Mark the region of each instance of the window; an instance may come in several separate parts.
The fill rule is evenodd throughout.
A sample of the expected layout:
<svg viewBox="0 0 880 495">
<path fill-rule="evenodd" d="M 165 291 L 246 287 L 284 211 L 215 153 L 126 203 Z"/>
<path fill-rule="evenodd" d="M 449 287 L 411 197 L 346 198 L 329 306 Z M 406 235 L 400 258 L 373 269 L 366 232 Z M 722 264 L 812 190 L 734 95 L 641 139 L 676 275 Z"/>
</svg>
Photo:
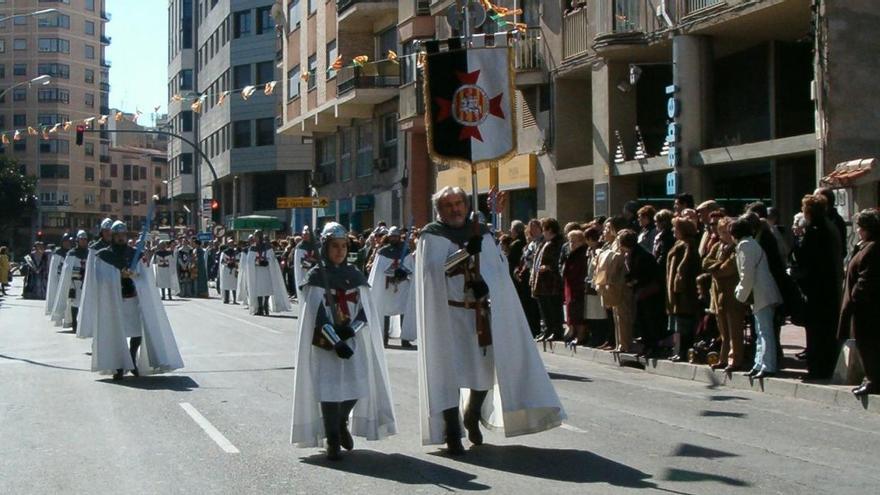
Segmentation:
<svg viewBox="0 0 880 495">
<path fill-rule="evenodd" d="M 86 106 L 92 108 L 94 107 L 94 94 L 92 93 L 85 93 L 84 97 L 84 101 Z"/>
<path fill-rule="evenodd" d="M 256 8 L 256 34 L 261 35 L 259 34 L 271 33 L 274 29 L 274 21 L 271 14 L 271 9 L 270 5 L 265 7 Z"/>
<path fill-rule="evenodd" d="M 65 155 L 69 154 L 69 140 L 52 139 L 50 140 L 41 140 L 39 143 L 41 153 L 48 153 Z"/>
<path fill-rule="evenodd" d="M 308 0 L 308 9 L 309 15 L 316 13 L 317 9 L 317 4 L 318 4 L 317 0 Z"/>
<path fill-rule="evenodd" d="M 387 58 L 387 54 L 389 50 L 392 50 L 399 54 L 398 43 L 398 30 L 395 25 L 377 35 L 378 41 L 377 46 L 378 52 L 376 55 L 376 60 L 381 60 Z"/>
<path fill-rule="evenodd" d="M 111 164 L 110 167 L 110 175 L 113 179 L 114 178 L 118 177 L 118 165 L 116 164 Z M 86 144 L 90 144 L 92 143 L 88 143 Z"/>
<path fill-rule="evenodd" d="M 132 191 L 128 190 L 124 190 L 126 191 L 123 191 L 123 205 L 131 205 L 132 203 Z"/>
<path fill-rule="evenodd" d="M 297 65 L 288 72 L 288 98 L 293 99 L 298 97 L 300 93 L 300 67 Z"/>
<path fill-rule="evenodd" d="M 335 181 L 336 153 L 336 135 L 326 137 L 315 140 L 315 146 L 316 160 L 318 164 L 318 169 L 323 173 L 325 182 L 330 183 Z"/>
<path fill-rule="evenodd" d="M 39 63 L 37 71 L 39 75 L 46 74 L 56 78 L 69 79 L 70 73 L 70 66 L 65 64 L 55 63 Z"/>
<path fill-rule="evenodd" d="M 69 115 L 63 114 L 38 114 L 37 122 L 41 125 L 48 126 L 55 125 L 53 124 L 67 122 L 69 119 Z"/>
<path fill-rule="evenodd" d="M 332 66 L 335 61 L 337 57 L 338 52 L 337 47 L 337 42 L 335 39 L 326 45 L 326 56 L 327 78 L 328 79 L 335 77 L 337 71 L 332 70 Z"/>
<path fill-rule="evenodd" d="M 179 80 L 179 90 L 193 90 L 193 73 L 192 69 L 185 69 L 180 71 L 178 78 Z"/>
<path fill-rule="evenodd" d="M 0 79 L 5 79 L 5 66 L 4 64 L 0 64 Z"/>
<path fill-rule="evenodd" d="M 54 102 L 69 103 L 69 90 L 57 88 L 42 88 L 38 90 L 38 101 L 43 102 Z"/>
<path fill-rule="evenodd" d="M 0 53 L 5 53 L 6 49 L 5 48 L 5 39 L 0 39 Z"/>
<path fill-rule="evenodd" d="M 381 158 L 387 160 L 390 168 L 395 168 L 397 164 L 398 121 L 398 113 L 391 113 L 382 116 L 381 120 L 382 124 L 382 143 Z"/>
<path fill-rule="evenodd" d="M 85 6 L 87 10 L 91 11 L 95 11 L 95 4 L 94 0 L 85 0 Z"/>
<path fill-rule="evenodd" d="M 242 120 L 233 122 L 233 148 L 251 147 L 251 120 Z"/>
<path fill-rule="evenodd" d="M 56 12 L 49 16 L 44 16 L 38 17 L 37 25 L 40 27 L 65 28 L 70 29 L 70 16 Z"/>
<path fill-rule="evenodd" d="M 95 79 L 94 69 L 85 69 L 84 74 L 84 82 L 89 84 L 93 84 Z"/>
<path fill-rule="evenodd" d="M 301 20 L 300 0 L 290 0 L 288 7 L 288 13 L 289 31 L 292 32 L 300 26 Z"/>
<path fill-rule="evenodd" d="M 25 39 L 14 39 L 13 42 L 13 49 L 16 50 L 27 50 L 27 40 Z"/>
<path fill-rule="evenodd" d="M 317 62 L 316 55 L 314 54 L 308 58 L 308 64 L 309 72 L 310 76 L 308 80 L 308 90 L 310 91 L 316 88 L 317 82 Z"/>
<path fill-rule="evenodd" d="M 84 24 L 84 30 L 85 34 L 90 35 L 94 35 L 95 33 L 95 22 L 86 20 Z"/>
<path fill-rule="evenodd" d="M 233 87 L 236 89 L 240 89 L 244 87 L 252 84 L 251 73 L 251 67 L 248 63 L 244 65 L 240 65 L 234 66 L 233 71 Z"/>
<path fill-rule="evenodd" d="M 86 44 L 84 48 L 84 50 L 85 58 L 90 59 L 95 59 L 95 47 L 91 45 Z"/>
<path fill-rule="evenodd" d="M 69 165 L 47 164 L 40 164 L 40 178 L 45 179 L 69 179 Z"/>
<path fill-rule="evenodd" d="M 16 17 L 14 18 L 13 19 L 13 24 L 16 25 L 27 25 L 28 21 L 28 17 Z"/>
<path fill-rule="evenodd" d="M 242 37 L 251 35 L 251 10 L 246 10 L 234 13 L 233 32 L 233 37 L 237 39 Z"/>
<path fill-rule="evenodd" d="M 162 177 L 162 171 L 161 167 L 155 167 L 154 172 L 154 178 L 161 179 Z"/>
<path fill-rule="evenodd" d="M 264 118 L 255 120 L 256 126 L 256 146 L 268 146 L 274 144 L 275 126 L 275 119 L 272 117 L 268 118 Z"/>
<path fill-rule="evenodd" d="M 44 52 L 70 53 L 69 41 L 64 39 L 56 38 L 40 38 L 38 41 L 38 51 Z"/>
<path fill-rule="evenodd" d="M 367 121 L 356 126 L 357 152 L 356 173 L 357 177 L 363 177 L 371 175 L 372 171 L 373 153 L 373 144 L 372 121 Z"/>
<path fill-rule="evenodd" d="M 129 181 L 132 180 L 132 169 L 131 165 L 124 165 L 123 168 L 123 180 Z"/>
<path fill-rule="evenodd" d="M 22 139 L 18 141 L 14 141 L 13 149 L 16 151 L 26 151 L 27 147 L 27 143 L 26 139 Z"/>
<path fill-rule="evenodd" d="M 192 0 L 182 0 L 182 13 L 180 26 L 180 32 L 182 49 L 191 49 L 193 41 L 192 31 L 193 27 L 193 22 L 192 15 L 193 11 L 192 4 Z"/>
<path fill-rule="evenodd" d="M 110 194 L 110 202 L 113 203 L 118 203 L 119 201 L 118 194 L 118 190 L 114 189 L 111 189 Z"/>
<path fill-rule="evenodd" d="M 182 111 L 181 114 L 181 130 L 184 132 L 192 132 L 193 128 L 193 111 Z"/>
<path fill-rule="evenodd" d="M 18 76 L 23 76 L 27 75 L 27 64 L 25 63 L 16 63 L 13 67 L 13 75 Z"/>
<path fill-rule="evenodd" d="M 27 125 L 27 115 L 25 114 L 14 114 L 13 117 L 13 125 L 17 127 Z"/>
<path fill-rule="evenodd" d="M 94 182 L 95 178 L 95 171 L 94 167 L 88 167 L 88 166 L 84 168 L 84 179 L 85 181 Z"/>
<path fill-rule="evenodd" d="M 180 167 L 179 174 L 192 174 L 193 154 L 191 153 L 182 153 L 180 156 Z"/>
<path fill-rule="evenodd" d="M 145 166 L 140 166 L 139 169 L 139 173 L 138 180 L 146 180 L 147 178 L 147 167 Z M 145 196 L 143 198 L 145 201 Z M 146 193 L 141 193 L 144 194 Z"/>
<path fill-rule="evenodd" d="M 348 127 L 341 132 L 340 155 L 340 181 L 347 181 L 351 179 L 352 175 L 352 148 L 354 136 L 352 128 Z"/>
<path fill-rule="evenodd" d="M 84 150 L 85 156 L 94 156 L 94 143 L 89 142 L 85 142 L 87 143 L 84 143 Z"/>
<path fill-rule="evenodd" d="M 13 91 L 13 101 L 26 101 L 27 99 L 27 88 L 15 88 Z"/>
<path fill-rule="evenodd" d="M 402 45 L 402 55 L 399 60 L 403 85 L 414 82 L 418 79 L 419 72 L 417 58 L 415 55 L 418 50 L 418 44 L 416 40 L 411 40 Z"/>
</svg>

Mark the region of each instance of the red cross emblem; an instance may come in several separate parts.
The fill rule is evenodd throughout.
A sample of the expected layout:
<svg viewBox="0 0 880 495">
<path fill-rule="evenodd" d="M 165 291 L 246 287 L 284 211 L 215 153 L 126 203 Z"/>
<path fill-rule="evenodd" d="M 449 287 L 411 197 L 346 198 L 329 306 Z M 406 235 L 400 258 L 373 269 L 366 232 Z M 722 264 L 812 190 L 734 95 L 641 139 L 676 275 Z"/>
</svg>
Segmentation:
<svg viewBox="0 0 880 495">
<path fill-rule="evenodd" d="M 505 116 L 501 106 L 503 93 L 490 98 L 484 89 L 477 84 L 480 76 L 480 70 L 469 73 L 458 72 L 457 77 L 462 84 L 454 93 L 451 100 L 440 97 L 435 97 L 435 101 L 440 108 L 436 120 L 441 122 L 451 117 L 463 127 L 459 135 L 459 140 L 474 138 L 483 142 L 479 127 L 491 114 L 504 120 Z"/>
</svg>

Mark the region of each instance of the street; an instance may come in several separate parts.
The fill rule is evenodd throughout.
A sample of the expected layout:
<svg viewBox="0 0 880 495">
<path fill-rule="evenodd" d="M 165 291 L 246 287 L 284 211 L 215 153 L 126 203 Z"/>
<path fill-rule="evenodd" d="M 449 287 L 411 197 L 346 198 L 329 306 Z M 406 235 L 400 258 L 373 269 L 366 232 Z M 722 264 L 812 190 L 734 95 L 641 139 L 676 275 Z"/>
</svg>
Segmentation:
<svg viewBox="0 0 880 495">
<path fill-rule="evenodd" d="M 43 301 L 20 300 L 20 278 L 9 296 L 0 300 L 0 494 L 61 493 L 432 493 L 491 490 L 500 493 L 624 493 L 639 489 L 657 493 L 876 493 L 880 475 L 876 468 L 880 445 L 880 417 L 871 413 L 841 410 L 809 402 L 711 386 L 580 361 L 560 354 L 541 354 L 569 416 L 564 426 L 548 433 L 508 439 L 487 431 L 486 444 L 457 459 L 447 458 L 439 448 L 419 445 L 416 352 L 394 348 L 387 352 L 400 434 L 381 442 L 355 441 L 355 450 L 338 463 L 325 462 L 322 449 L 297 449 L 288 442 L 294 372 L 296 321 L 293 313 L 253 318 L 240 306 L 223 305 L 214 291 L 210 300 L 177 300 L 165 303 L 186 367 L 171 375 L 124 379 L 120 383 L 90 372 L 90 343 L 52 326 L 43 313 Z"/>
</svg>

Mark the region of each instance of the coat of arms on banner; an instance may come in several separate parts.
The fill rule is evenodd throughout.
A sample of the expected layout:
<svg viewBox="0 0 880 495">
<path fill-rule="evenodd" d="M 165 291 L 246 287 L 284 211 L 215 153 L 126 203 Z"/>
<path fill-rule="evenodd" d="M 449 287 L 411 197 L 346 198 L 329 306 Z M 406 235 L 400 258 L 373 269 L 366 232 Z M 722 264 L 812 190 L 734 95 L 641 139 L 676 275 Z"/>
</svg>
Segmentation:
<svg viewBox="0 0 880 495">
<path fill-rule="evenodd" d="M 441 51 L 439 42 L 428 43 L 425 70 L 426 125 L 430 158 L 438 164 L 483 168 L 495 165 L 511 157 L 516 151 L 515 117 L 512 56 L 505 35 L 496 37 L 496 45 L 466 48 L 461 47 L 461 40 L 453 39 L 446 41 L 447 51 Z"/>
</svg>

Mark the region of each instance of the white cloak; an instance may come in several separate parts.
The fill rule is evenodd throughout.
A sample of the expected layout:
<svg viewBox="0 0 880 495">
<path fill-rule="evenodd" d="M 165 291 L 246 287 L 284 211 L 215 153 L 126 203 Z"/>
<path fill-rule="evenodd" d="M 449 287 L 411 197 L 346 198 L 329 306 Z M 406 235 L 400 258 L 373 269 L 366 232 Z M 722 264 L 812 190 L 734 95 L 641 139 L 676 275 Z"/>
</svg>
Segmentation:
<svg viewBox="0 0 880 495">
<path fill-rule="evenodd" d="M 82 286 L 78 287 L 74 287 L 77 297 L 73 299 L 69 298 L 69 291 L 74 284 L 72 279 L 74 266 L 80 263 L 80 258 L 69 254 L 65 259 L 62 268 L 62 272 L 58 282 L 58 290 L 51 318 L 55 326 L 66 326 L 72 319 L 71 307 L 79 307 L 83 290 Z M 81 315 L 77 317 L 81 320 Z"/>
<path fill-rule="evenodd" d="M 132 326 L 124 320 L 124 313 L 120 273 L 117 268 L 95 257 L 94 267 L 90 290 L 83 295 L 80 313 L 97 315 L 88 321 L 90 328 L 86 329 L 94 337 L 92 341 L 92 371 L 110 374 L 119 369 L 130 370 L 135 368 L 130 356 L 124 328 Z M 166 312 L 160 301 L 151 269 L 139 262 L 133 280 L 137 294 L 136 298 L 143 340 L 140 347 L 137 362 L 139 373 L 145 375 L 167 372 L 184 367 Z M 81 322 L 79 326 L 84 326 L 85 322 Z"/>
<path fill-rule="evenodd" d="M 81 310 L 78 315 L 78 326 L 76 336 L 79 338 L 92 338 L 91 329 L 95 327 L 96 321 L 99 317 L 98 312 L 90 313 Z M 92 288 L 95 270 L 96 250 L 89 248 L 89 253 L 87 258 L 85 278 L 83 282 L 82 294 L 80 307 L 82 308 L 82 301 L 86 299 Z"/>
<path fill-rule="evenodd" d="M 410 256 L 405 257 L 402 264 L 404 268 L 410 271 L 410 278 L 397 284 L 390 283 L 387 279 L 386 271 L 391 267 L 395 260 L 386 256 L 376 255 L 368 279 L 373 299 L 373 303 L 381 317 L 405 314 L 412 284 L 413 272 L 412 260 Z"/>
<path fill-rule="evenodd" d="M 57 296 L 58 290 L 58 281 L 59 281 L 64 260 L 64 256 L 63 256 L 54 252 L 51 253 L 48 276 L 44 313 L 50 316 L 52 314 Z"/>
<path fill-rule="evenodd" d="M 406 308 L 403 315 L 409 315 L 404 318 L 400 315 L 392 317 L 389 333 L 390 338 L 398 338 L 401 340 L 412 342 L 417 340 L 417 333 L 415 313 L 416 304 L 415 300 L 416 292 L 412 285 L 407 295 Z M 415 273 L 415 263 L 416 257 L 414 253 L 409 253 L 405 265 L 408 269 Z"/>
<path fill-rule="evenodd" d="M 535 346 L 528 324 L 503 258 L 489 233 L 483 236 L 480 272 L 490 290 L 493 345 L 486 350 L 494 355 L 495 382 L 490 400 L 485 400 L 481 413 L 481 422 L 486 428 L 501 431 L 508 437 L 545 431 L 561 425 L 566 415 Z M 463 351 L 454 346 L 456 331 L 453 322 L 459 319 L 451 311 L 465 310 L 450 307 L 447 301 L 458 296 L 448 294 L 444 265 L 448 255 L 458 250 L 457 246 L 444 237 L 430 234 L 422 234 L 416 252 L 414 288 L 416 292 L 416 310 L 414 316 L 418 332 L 421 434 L 423 445 L 443 444 L 445 427 L 442 416 L 444 410 L 459 406 L 465 402 L 467 393 L 461 394 L 457 386 L 460 370 L 450 365 L 451 357 Z M 474 336 L 473 345 L 477 346 L 475 331 L 470 325 Z"/>
<path fill-rule="evenodd" d="M 372 304 L 367 287 L 359 287 L 359 296 L 368 321 L 354 338 L 357 352 L 351 359 L 361 358 L 366 368 L 366 385 L 369 393 L 358 400 L 352 412 L 350 432 L 354 435 L 370 440 L 379 440 L 397 433 L 396 423 L 382 339 L 382 324 Z M 291 442 L 301 448 L 311 448 L 321 446 L 325 435 L 318 397 L 318 388 L 335 387 L 332 378 L 316 375 L 319 354 L 329 352 L 312 345 L 312 340 L 316 318 L 316 309 L 323 303 L 324 289 L 308 286 L 303 289 L 303 299 L 300 303 L 299 334 L 295 372 L 294 395 L 292 415 Z M 334 353 L 333 358 L 343 362 Z"/>
<path fill-rule="evenodd" d="M 265 251 L 269 265 L 262 270 L 258 270 L 256 263 L 257 252 L 253 250 L 249 251 L 244 261 L 246 276 L 248 308 L 250 314 L 255 315 L 258 308 L 257 299 L 260 285 L 267 290 L 261 292 L 269 292 L 271 311 L 276 312 L 290 311 L 291 309 L 287 292 L 278 262 L 272 249 L 270 248 Z M 263 279 L 268 273 L 268 278 Z"/>
<path fill-rule="evenodd" d="M 247 262 L 250 251 L 249 249 L 248 251 L 239 255 L 239 275 L 237 281 L 237 286 L 236 301 L 249 308 L 249 297 L 247 284 L 249 276 L 249 265 Z"/>
<path fill-rule="evenodd" d="M 305 284 L 306 279 L 309 269 L 303 267 L 303 260 L 308 252 L 304 249 L 294 249 L 293 263 L 294 279 L 296 295 L 298 300 L 301 300 L 302 294 L 301 285 Z"/>
<path fill-rule="evenodd" d="M 229 259 L 225 252 L 221 252 L 218 268 L 218 283 L 221 291 L 232 291 L 237 290 L 239 268 L 231 270 L 225 265 Z M 240 262 L 241 256 L 239 252 L 234 257 L 237 262 Z"/>
<path fill-rule="evenodd" d="M 157 287 L 161 289 L 170 289 L 173 294 L 178 294 L 180 290 L 177 266 L 176 252 L 170 251 L 168 255 L 164 257 L 154 253 L 152 260 L 152 264 Z M 158 259 L 162 259 L 168 263 L 168 266 L 159 266 Z"/>
</svg>

